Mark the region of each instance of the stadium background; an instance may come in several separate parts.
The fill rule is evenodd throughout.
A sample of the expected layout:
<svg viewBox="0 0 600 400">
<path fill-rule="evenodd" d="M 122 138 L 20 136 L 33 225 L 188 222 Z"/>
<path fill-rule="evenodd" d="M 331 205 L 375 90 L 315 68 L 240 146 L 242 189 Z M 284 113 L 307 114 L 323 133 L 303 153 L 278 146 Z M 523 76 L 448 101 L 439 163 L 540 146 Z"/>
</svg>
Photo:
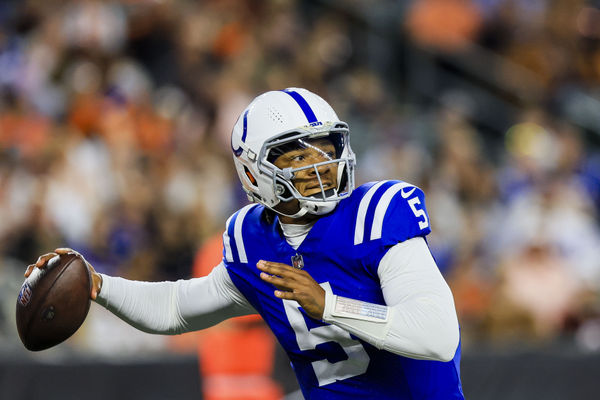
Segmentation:
<svg viewBox="0 0 600 400">
<path fill-rule="evenodd" d="M 175 339 L 138 333 L 94 305 L 87 322 L 73 339 L 48 352 L 32 354 L 23 349 L 15 332 L 14 307 L 25 266 L 58 245 L 81 250 L 99 271 L 135 279 L 160 280 L 190 277 L 198 249 L 221 231 L 227 216 L 246 201 L 232 167 L 228 138 L 237 114 L 259 92 L 291 86 L 306 87 L 326 97 L 351 128 L 352 144 L 358 158 L 357 184 L 377 179 L 404 179 L 425 189 L 433 232 L 428 242 L 454 294 L 462 329 L 464 390 L 469 399 L 594 398 L 600 361 L 600 2 L 580 0 L 306 0 L 235 1 L 133 0 L 4 0 L 0 4 L 0 398 L 79 398 L 84 389 L 89 398 L 200 398 L 195 336 Z M 293 399 L 294 382 L 285 361 L 276 353 L 274 378 Z"/>
</svg>

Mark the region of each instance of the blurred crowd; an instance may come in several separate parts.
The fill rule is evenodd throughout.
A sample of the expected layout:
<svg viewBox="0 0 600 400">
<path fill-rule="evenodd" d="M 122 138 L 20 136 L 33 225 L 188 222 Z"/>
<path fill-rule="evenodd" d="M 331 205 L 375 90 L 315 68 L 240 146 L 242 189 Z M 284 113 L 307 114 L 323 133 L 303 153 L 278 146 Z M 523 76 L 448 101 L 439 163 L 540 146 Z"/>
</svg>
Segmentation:
<svg viewBox="0 0 600 400">
<path fill-rule="evenodd" d="M 323 95 L 350 126 L 358 163 L 357 184 L 377 179 L 403 179 L 424 188 L 432 226 L 429 245 L 454 292 L 466 350 L 481 343 L 537 344 L 565 340 L 589 351 L 600 350 L 600 133 L 592 117 L 600 114 L 600 4 L 582 0 L 414 0 L 410 1 L 188 0 L 14 0 L 0 2 L 0 302 L 0 337 L 11 335 L 15 298 L 26 265 L 53 248 L 67 246 L 80 250 L 100 272 L 144 280 L 169 280 L 190 277 L 195 254 L 204 242 L 222 230 L 227 217 L 246 201 L 232 165 L 228 136 L 238 114 L 258 92 L 300 85 Z M 492 54 L 504 62 L 481 73 L 504 86 L 501 91 L 491 85 L 489 91 L 515 110 L 503 119 L 504 129 L 481 124 L 482 111 L 469 86 L 444 88 L 434 96 L 420 97 L 409 91 L 410 48 L 433 54 L 432 73 L 446 57 L 461 57 L 477 66 L 473 54 Z"/>
</svg>

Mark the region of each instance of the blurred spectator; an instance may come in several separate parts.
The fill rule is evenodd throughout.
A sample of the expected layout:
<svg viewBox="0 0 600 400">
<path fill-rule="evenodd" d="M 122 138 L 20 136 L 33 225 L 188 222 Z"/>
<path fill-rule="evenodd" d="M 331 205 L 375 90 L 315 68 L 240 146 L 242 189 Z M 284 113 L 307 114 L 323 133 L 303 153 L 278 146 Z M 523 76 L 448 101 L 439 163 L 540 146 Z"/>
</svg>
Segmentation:
<svg viewBox="0 0 600 400">
<path fill-rule="evenodd" d="M 490 338 L 499 341 L 524 341 L 534 342 L 541 339 L 546 340 L 556 337 L 563 327 L 570 310 L 574 309 L 578 295 L 582 290 L 583 286 L 572 273 L 566 260 L 559 255 L 555 248 L 547 243 L 541 237 L 530 241 L 512 256 L 507 257 L 498 272 L 499 278 L 497 290 L 491 301 L 497 304 L 491 311 L 487 322 Z"/>
<path fill-rule="evenodd" d="M 406 18 L 406 28 L 414 39 L 420 44 L 445 51 L 459 51 L 473 41 L 481 25 L 481 16 L 477 7 L 469 0 L 415 0 Z"/>
</svg>

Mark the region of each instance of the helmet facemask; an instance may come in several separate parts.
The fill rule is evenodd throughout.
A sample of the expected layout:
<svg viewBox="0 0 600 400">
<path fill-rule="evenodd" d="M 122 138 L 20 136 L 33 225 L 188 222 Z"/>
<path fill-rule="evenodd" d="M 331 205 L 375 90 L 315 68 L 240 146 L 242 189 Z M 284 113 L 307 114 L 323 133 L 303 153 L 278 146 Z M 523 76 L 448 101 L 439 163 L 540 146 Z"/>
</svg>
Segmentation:
<svg viewBox="0 0 600 400">
<path fill-rule="evenodd" d="M 272 189 L 280 202 L 287 202 L 297 199 L 300 204 L 300 211 L 292 216 L 297 217 L 307 213 L 321 215 L 332 211 L 340 200 L 349 196 L 354 188 L 354 174 L 355 158 L 349 144 L 349 134 L 347 125 L 343 121 L 320 126 L 316 129 L 312 127 L 300 128 L 285 132 L 265 142 L 258 157 L 258 167 L 261 172 L 271 178 Z M 303 162 L 296 162 L 296 157 L 302 157 L 307 152 L 313 155 L 313 159 Z M 282 164 L 291 165 L 281 168 L 275 164 Z M 309 187 L 301 187 L 307 182 L 311 183 Z M 284 157 L 283 161 L 279 158 Z"/>
</svg>

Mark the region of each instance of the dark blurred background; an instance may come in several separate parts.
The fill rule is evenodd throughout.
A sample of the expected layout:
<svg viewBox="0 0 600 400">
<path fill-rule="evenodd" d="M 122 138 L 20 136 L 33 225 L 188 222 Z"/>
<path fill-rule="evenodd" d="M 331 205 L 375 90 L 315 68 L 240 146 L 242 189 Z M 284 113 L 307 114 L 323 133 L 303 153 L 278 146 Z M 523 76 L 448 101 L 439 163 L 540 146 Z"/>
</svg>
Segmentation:
<svg viewBox="0 0 600 400">
<path fill-rule="evenodd" d="M 73 339 L 45 353 L 26 353 L 15 332 L 14 306 L 25 268 L 41 254 L 63 245 L 80 250 L 100 272 L 141 280 L 172 280 L 194 276 L 200 250 L 223 230 L 225 219 L 246 201 L 230 161 L 229 134 L 237 116 L 254 96 L 264 91 L 292 86 L 306 87 L 327 99 L 351 128 L 352 144 L 358 158 L 357 185 L 376 179 L 403 179 L 424 188 L 433 231 L 428 243 L 453 291 L 462 329 L 464 389 L 469 399 L 593 398 L 600 360 L 600 2 L 594 0 L 129 0 L 1 0 L 0 5 L 0 361 L 0 398 L 37 398 L 36 383 L 24 377 L 36 374 L 64 376 L 61 371 L 90 371 L 86 376 L 104 376 L 102 387 L 114 387 L 108 398 L 131 398 L 126 387 L 147 387 L 158 398 L 199 398 L 204 375 L 197 362 L 199 334 L 174 338 L 140 334 L 94 304 L 87 321 Z M 275 348 L 273 380 L 289 398 L 297 398 L 291 370 Z M 146 379 L 134 385 L 136 374 L 185 377 L 193 370 L 188 394 L 169 390 L 179 384 Z M 82 398 L 72 389 L 60 398 Z M 116 363 L 129 372 L 110 374 Z M 118 379 L 127 379 L 129 386 L 115 386 Z"/>
</svg>

